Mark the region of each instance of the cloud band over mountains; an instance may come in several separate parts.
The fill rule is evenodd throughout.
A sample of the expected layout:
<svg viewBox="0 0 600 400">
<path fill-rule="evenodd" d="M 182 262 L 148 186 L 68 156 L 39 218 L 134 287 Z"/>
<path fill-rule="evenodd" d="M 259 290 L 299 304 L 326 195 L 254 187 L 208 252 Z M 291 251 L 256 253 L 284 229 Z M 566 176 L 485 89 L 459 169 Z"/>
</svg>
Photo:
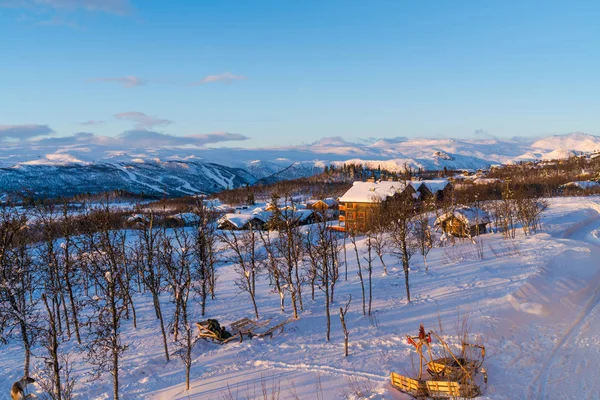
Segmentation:
<svg viewBox="0 0 600 400">
<path fill-rule="evenodd" d="M 126 131 L 114 137 L 109 136 L 97 135 L 87 132 L 79 132 L 69 136 L 57 137 L 49 137 L 21 142 L 23 144 L 34 146 L 54 147 L 58 148 L 72 146 L 87 146 L 91 145 L 95 146 L 111 148 L 118 148 L 123 150 L 145 148 L 178 147 L 190 146 L 201 147 L 210 144 L 231 141 L 242 141 L 250 139 L 246 136 L 238 133 L 220 132 L 205 134 L 181 135 L 183 136 L 174 135 L 143 129 L 135 129 Z"/>
<path fill-rule="evenodd" d="M 50 135 L 55 132 L 47 125 L 28 124 L 26 125 L 0 125 L 0 142 L 7 139 L 20 141 L 40 136 Z"/>
</svg>

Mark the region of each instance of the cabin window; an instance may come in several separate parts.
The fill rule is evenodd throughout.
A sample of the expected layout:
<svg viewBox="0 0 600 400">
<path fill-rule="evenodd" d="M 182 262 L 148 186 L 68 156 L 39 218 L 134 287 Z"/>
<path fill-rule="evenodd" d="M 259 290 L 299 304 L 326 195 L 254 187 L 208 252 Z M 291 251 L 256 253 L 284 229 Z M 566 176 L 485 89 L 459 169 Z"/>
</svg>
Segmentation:
<svg viewBox="0 0 600 400">
<path fill-rule="evenodd" d="M 346 203 L 346 209 L 353 209 L 355 208 L 355 204 L 353 203 Z"/>
<path fill-rule="evenodd" d="M 351 219 L 351 220 L 355 219 L 355 212 L 346 212 L 346 217 L 347 219 Z"/>
<path fill-rule="evenodd" d="M 365 217 L 365 212 L 358 212 L 357 215 L 359 219 L 362 218 L 364 219 Z"/>
</svg>

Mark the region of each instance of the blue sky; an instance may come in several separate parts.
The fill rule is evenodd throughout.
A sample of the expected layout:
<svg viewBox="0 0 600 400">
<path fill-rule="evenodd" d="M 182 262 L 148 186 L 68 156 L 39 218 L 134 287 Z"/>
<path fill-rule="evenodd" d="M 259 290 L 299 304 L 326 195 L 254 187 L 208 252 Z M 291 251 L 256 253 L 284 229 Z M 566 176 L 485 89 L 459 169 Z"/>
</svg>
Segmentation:
<svg viewBox="0 0 600 400">
<path fill-rule="evenodd" d="M 600 2 L 590 1 L 340 1 L 77 0 L 0 0 L 0 139 L 14 141 L 53 131 L 53 136 L 68 136 L 81 131 L 113 137 L 132 131 L 140 138 L 146 131 L 168 135 L 202 138 L 207 143 L 228 138 L 227 145 L 250 147 L 307 143 L 333 135 L 350 139 L 376 137 L 475 137 L 489 135 L 504 137 L 555 134 L 580 131 L 599 135 L 600 47 Z"/>
</svg>

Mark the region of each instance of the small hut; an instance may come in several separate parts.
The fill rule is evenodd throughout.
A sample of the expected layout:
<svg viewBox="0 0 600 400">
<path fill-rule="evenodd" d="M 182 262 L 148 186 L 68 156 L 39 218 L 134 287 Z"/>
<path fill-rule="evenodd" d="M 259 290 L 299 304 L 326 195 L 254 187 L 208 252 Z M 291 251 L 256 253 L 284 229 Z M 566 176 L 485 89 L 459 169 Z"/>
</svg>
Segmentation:
<svg viewBox="0 0 600 400">
<path fill-rule="evenodd" d="M 490 222 L 490 216 L 486 211 L 476 207 L 462 207 L 446 213 L 436 219 L 435 224 L 436 227 L 440 227 L 445 234 L 457 237 L 472 237 L 487 233 L 487 226 Z"/>
</svg>

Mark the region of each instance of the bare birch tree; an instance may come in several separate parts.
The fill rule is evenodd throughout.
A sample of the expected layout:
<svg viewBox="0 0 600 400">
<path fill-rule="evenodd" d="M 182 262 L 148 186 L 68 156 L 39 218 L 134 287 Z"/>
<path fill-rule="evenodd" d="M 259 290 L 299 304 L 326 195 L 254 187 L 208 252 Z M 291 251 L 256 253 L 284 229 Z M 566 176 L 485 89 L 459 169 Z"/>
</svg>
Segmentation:
<svg viewBox="0 0 600 400">
<path fill-rule="evenodd" d="M 409 275 L 410 269 L 410 259 L 416 250 L 413 236 L 414 220 L 414 215 L 415 211 L 413 201 L 410 197 L 404 196 L 390 199 L 386 202 L 385 208 L 390 222 L 389 226 L 390 232 L 390 240 L 394 249 L 394 255 L 401 261 L 404 272 L 407 301 L 411 302 L 410 293 Z"/>
<path fill-rule="evenodd" d="M 194 261 L 194 256 L 193 252 L 194 240 L 188 232 L 183 228 L 174 228 L 172 236 L 163 237 L 162 253 L 165 253 L 165 266 L 168 276 L 169 285 L 171 288 L 175 305 L 175 310 L 172 324 L 173 328 L 174 340 L 178 348 L 176 352 L 180 357 L 185 366 L 185 374 L 186 390 L 190 390 L 190 374 L 192 363 L 192 349 L 195 342 L 195 337 L 188 306 L 191 292 L 193 288 L 192 275 L 192 265 Z"/>
<path fill-rule="evenodd" d="M 28 295 L 35 290 L 36 282 L 32 271 L 33 263 L 23 236 L 26 228 L 27 218 L 23 213 L 8 205 L 1 205 L 0 211 L 0 344 L 5 344 L 13 337 L 19 337 L 23 344 L 24 352 L 24 377 L 30 377 L 31 350 L 38 333 L 38 316 L 36 310 L 36 301 L 33 297 Z"/>
<path fill-rule="evenodd" d="M 283 273 L 280 269 L 278 258 L 278 248 L 276 244 L 277 239 L 273 240 L 269 232 L 260 231 L 259 236 L 263 244 L 266 255 L 265 259 L 263 261 L 270 278 L 280 298 L 280 310 L 285 313 L 285 298 L 284 281 L 282 277 Z"/>
<path fill-rule="evenodd" d="M 236 286 L 242 291 L 248 293 L 252 302 L 256 319 L 260 319 L 256 299 L 256 279 L 258 274 L 258 270 L 262 257 L 257 247 L 258 234 L 252 229 L 239 235 L 233 231 L 224 233 L 220 236 L 221 240 L 227 247 L 231 253 L 229 261 L 234 264 L 234 269 L 237 274 L 235 282 Z"/>
<path fill-rule="evenodd" d="M 136 229 L 137 239 L 135 248 L 138 264 L 142 269 L 141 276 L 144 282 L 144 286 L 151 294 L 155 315 L 160 327 L 162 338 L 163 349 L 167 363 L 169 360 L 169 353 L 167 335 L 161 303 L 160 296 L 164 289 L 164 273 L 161 267 L 158 254 L 162 231 L 154 226 L 155 218 L 154 212 L 150 211 L 143 214 L 141 220 L 138 224 Z M 128 273 L 125 267 L 123 273 Z"/>
<path fill-rule="evenodd" d="M 350 233 L 350 237 L 354 250 L 357 262 L 357 274 L 359 278 L 361 289 L 362 307 L 363 315 L 366 315 L 366 299 L 365 288 L 362 270 L 361 259 L 356 241 L 356 233 L 353 229 Z"/>
<path fill-rule="evenodd" d="M 94 297 L 88 303 L 91 312 L 87 325 L 89 329 L 89 337 L 85 344 L 87 359 L 94 367 L 94 376 L 99 377 L 102 373 L 109 372 L 113 378 L 113 396 L 114 400 L 119 400 L 119 388 L 120 366 L 121 357 L 128 347 L 122 340 L 121 324 L 127 311 L 127 292 L 124 269 L 124 259 L 127 255 L 122 253 L 123 245 L 126 239 L 125 231 L 112 230 L 110 224 L 112 211 L 107 199 L 96 212 L 93 219 L 88 221 L 90 230 L 84 236 L 85 246 L 87 253 L 86 261 L 90 270 L 95 289 Z"/>
</svg>

